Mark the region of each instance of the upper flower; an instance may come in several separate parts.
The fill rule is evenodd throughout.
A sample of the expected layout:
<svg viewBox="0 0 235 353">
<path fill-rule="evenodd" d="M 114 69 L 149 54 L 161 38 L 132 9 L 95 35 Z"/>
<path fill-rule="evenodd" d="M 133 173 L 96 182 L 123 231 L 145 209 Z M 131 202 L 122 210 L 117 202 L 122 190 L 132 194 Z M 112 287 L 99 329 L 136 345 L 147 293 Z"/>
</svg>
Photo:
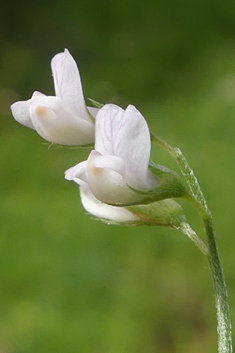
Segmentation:
<svg viewBox="0 0 235 353">
<path fill-rule="evenodd" d="M 133 106 L 129 105 L 126 110 L 112 104 L 108 104 L 99 110 L 96 119 L 95 149 L 89 155 L 88 160 L 80 163 L 66 172 L 65 178 L 69 180 L 73 180 L 81 186 L 81 192 L 86 191 L 86 198 L 82 194 L 82 201 L 89 199 L 90 192 L 95 198 L 104 203 L 115 205 L 129 204 L 143 200 L 144 196 L 135 190 L 146 192 L 154 188 L 158 183 L 158 179 L 148 170 L 150 156 L 151 144 L 148 126 L 144 118 L 138 110 Z M 90 203 L 92 201 L 90 196 Z M 83 203 L 85 208 L 87 206 Z"/>
<path fill-rule="evenodd" d="M 16 121 L 26 126 L 36 130 L 40 136 L 49 141 L 54 143 L 66 145 L 86 145 L 94 142 L 94 124 L 91 119 L 91 113 L 94 117 L 99 109 L 93 108 L 87 108 L 84 99 L 79 71 L 75 61 L 67 49 L 65 51 L 54 56 L 51 62 L 51 66 L 55 90 L 55 96 L 47 96 L 39 92 L 34 92 L 31 99 L 14 103 L 11 107 L 12 113 Z"/>
</svg>

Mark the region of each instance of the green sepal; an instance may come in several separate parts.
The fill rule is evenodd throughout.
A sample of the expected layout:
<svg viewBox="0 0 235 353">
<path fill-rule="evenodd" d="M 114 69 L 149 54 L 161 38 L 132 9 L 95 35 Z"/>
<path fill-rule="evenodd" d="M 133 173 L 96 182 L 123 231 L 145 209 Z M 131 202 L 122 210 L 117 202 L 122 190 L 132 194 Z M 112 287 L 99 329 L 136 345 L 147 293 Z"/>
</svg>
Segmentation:
<svg viewBox="0 0 235 353">
<path fill-rule="evenodd" d="M 103 104 L 102 104 L 90 98 L 87 99 L 94 105 L 94 106 L 98 108 L 101 108 L 105 105 Z"/>
<path fill-rule="evenodd" d="M 127 221 L 121 222 L 104 219 L 100 218 L 92 217 L 92 218 L 103 222 L 107 224 L 115 225 L 132 226 L 139 226 L 143 225 L 148 226 L 161 226 L 168 227 L 174 229 L 179 229 L 180 225 L 185 221 L 185 217 L 183 209 L 178 203 L 171 199 L 155 202 L 145 205 L 139 205 L 124 207 L 128 210 L 134 214 L 139 218 L 133 221 Z"/>
<path fill-rule="evenodd" d="M 139 224 L 146 225 L 150 225 L 170 227 L 175 229 L 180 226 L 181 223 L 185 221 L 185 217 L 183 209 L 178 203 L 171 199 L 167 199 L 155 202 L 144 205 L 138 205 L 125 207 L 131 212 L 138 216 L 139 220 Z"/>
<path fill-rule="evenodd" d="M 94 143 L 92 143 L 84 145 L 65 145 L 52 143 L 48 144 L 49 143 L 45 143 L 43 144 L 48 145 L 48 150 L 53 149 L 61 149 L 59 148 L 68 149 L 90 149 L 94 148 Z"/>
<path fill-rule="evenodd" d="M 180 176 L 175 172 L 165 167 L 160 165 L 156 165 L 152 162 L 149 166 L 149 170 L 154 174 L 156 175 L 159 180 L 159 184 L 155 189 L 151 190 L 148 191 L 148 196 L 152 194 L 154 201 L 157 201 L 169 198 L 176 198 L 183 197 L 188 194 L 183 184 L 182 184 Z"/>
</svg>

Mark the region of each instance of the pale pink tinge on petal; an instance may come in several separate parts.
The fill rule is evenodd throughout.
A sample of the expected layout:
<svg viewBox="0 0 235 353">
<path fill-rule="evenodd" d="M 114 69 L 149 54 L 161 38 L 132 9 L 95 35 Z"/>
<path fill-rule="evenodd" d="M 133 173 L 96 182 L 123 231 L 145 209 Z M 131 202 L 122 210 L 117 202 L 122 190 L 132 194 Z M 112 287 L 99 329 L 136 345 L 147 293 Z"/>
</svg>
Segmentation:
<svg viewBox="0 0 235 353">
<path fill-rule="evenodd" d="M 85 145 L 93 143 L 94 139 L 94 124 L 90 121 L 86 121 L 75 115 L 72 109 L 59 97 L 55 97 L 45 96 L 41 94 L 36 94 L 33 99 L 29 100 L 31 119 L 34 126 L 39 135 L 51 142 L 59 144 L 70 145 Z M 37 107 L 36 111 L 33 107 Z"/>
<path fill-rule="evenodd" d="M 130 203 L 137 200 L 141 198 L 141 196 L 130 189 L 127 185 L 125 174 L 125 165 L 123 161 L 120 157 L 112 156 L 102 156 L 98 151 L 92 151 L 88 159 L 87 170 L 87 181 L 92 192 L 97 199 L 103 202 L 110 204 L 115 204 Z"/>
<path fill-rule="evenodd" d="M 47 107 L 43 106 L 30 106 L 30 115 L 35 129 L 41 137 L 53 143 L 65 145 L 86 145 L 92 143 L 94 136 L 94 128 L 93 124 L 87 121 L 80 119 L 76 120 L 69 116 L 65 117 L 59 115 L 59 113 L 57 117 L 57 111 Z"/>
<path fill-rule="evenodd" d="M 104 156 L 98 152 L 94 150 L 89 154 L 88 161 L 89 165 L 92 165 L 93 170 L 98 169 L 107 169 L 112 170 L 118 173 L 124 177 L 125 177 L 126 167 L 124 162 L 120 157 L 107 155 L 109 156 Z"/>
<path fill-rule="evenodd" d="M 35 97 L 27 101 L 28 106 L 43 106 L 51 109 L 56 113 L 58 120 L 65 121 L 67 120 L 67 124 L 68 123 L 73 121 L 75 123 L 81 119 L 77 116 L 76 116 L 74 112 L 61 98 L 53 96 L 48 96 L 40 94 L 38 94 L 33 96 Z"/>
</svg>

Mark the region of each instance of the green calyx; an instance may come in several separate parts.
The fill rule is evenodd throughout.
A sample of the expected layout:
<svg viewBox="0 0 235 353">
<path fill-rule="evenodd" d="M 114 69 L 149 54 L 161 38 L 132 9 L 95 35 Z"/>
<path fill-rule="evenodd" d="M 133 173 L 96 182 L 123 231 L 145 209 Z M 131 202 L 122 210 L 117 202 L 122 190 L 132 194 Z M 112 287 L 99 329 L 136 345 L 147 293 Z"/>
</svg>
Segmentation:
<svg viewBox="0 0 235 353">
<path fill-rule="evenodd" d="M 156 201 L 163 199 L 184 197 L 188 193 L 187 192 L 181 181 L 180 176 L 175 172 L 165 167 L 160 165 L 156 165 L 152 162 L 149 166 L 149 170 L 154 174 L 156 175 L 160 182 L 158 186 L 154 189 L 151 192 Z"/>
<path fill-rule="evenodd" d="M 139 200 L 128 204 L 113 204 L 113 206 L 125 207 L 128 210 L 137 216 L 138 220 L 129 222 L 125 222 L 121 224 L 137 226 L 138 225 L 152 225 L 163 226 L 178 229 L 181 227 L 182 222 L 185 222 L 185 217 L 183 209 L 178 203 L 173 200 L 172 198 L 187 197 L 187 192 L 185 188 L 182 184 L 180 178 L 177 173 L 174 172 L 165 167 L 154 165 L 152 162 L 149 167 L 150 171 L 155 175 L 158 181 L 157 187 L 153 189 L 145 191 L 137 190 L 128 185 L 131 190 L 137 193 L 141 196 Z"/>
<path fill-rule="evenodd" d="M 139 200 L 132 203 L 124 204 L 114 204 L 117 206 L 125 206 L 144 205 L 158 201 L 161 201 L 167 199 L 185 197 L 183 198 L 187 198 L 188 194 L 185 188 L 181 182 L 179 175 L 171 170 L 163 166 L 158 166 L 152 163 L 149 166 L 149 170 L 157 177 L 158 181 L 156 188 L 145 191 L 135 189 L 129 185 L 127 185 L 131 190 L 143 196 Z"/>
<path fill-rule="evenodd" d="M 111 220 L 98 218 L 94 217 L 94 219 L 101 221 L 107 224 L 117 225 L 132 226 L 143 226 L 141 225 L 150 226 L 161 226 L 168 227 L 174 229 L 180 229 L 182 224 L 185 222 L 185 217 L 183 209 L 178 203 L 171 199 L 166 199 L 168 200 L 164 200 L 144 205 L 137 205 L 124 207 L 129 211 L 138 217 L 136 220 L 119 222 Z"/>
<path fill-rule="evenodd" d="M 139 219 L 138 225 L 148 225 L 163 226 L 172 228 L 177 229 L 181 223 L 185 221 L 185 217 L 183 209 L 178 203 L 171 199 L 168 199 L 160 201 L 155 202 L 145 205 L 137 205 L 125 207 L 130 211 L 136 215 Z"/>
</svg>

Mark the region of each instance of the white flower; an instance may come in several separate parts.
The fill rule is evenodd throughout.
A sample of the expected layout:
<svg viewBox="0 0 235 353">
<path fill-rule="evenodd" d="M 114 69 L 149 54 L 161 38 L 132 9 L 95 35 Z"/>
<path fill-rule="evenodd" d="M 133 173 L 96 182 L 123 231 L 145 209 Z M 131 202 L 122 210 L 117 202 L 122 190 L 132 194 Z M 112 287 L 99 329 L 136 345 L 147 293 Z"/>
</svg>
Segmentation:
<svg viewBox="0 0 235 353">
<path fill-rule="evenodd" d="M 102 219 L 109 220 L 121 223 L 126 222 L 133 222 L 135 223 L 140 221 L 139 217 L 135 214 L 123 207 L 112 206 L 107 204 L 100 201 L 94 196 L 89 188 L 88 184 L 84 183 L 80 185 L 80 193 L 81 199 L 83 206 L 87 212 L 96 217 Z"/>
<path fill-rule="evenodd" d="M 110 205 L 121 205 L 130 204 L 134 202 L 140 202 L 144 199 L 143 195 L 131 189 L 132 188 L 141 191 L 147 191 L 154 188 L 158 183 L 157 178 L 148 169 L 151 147 L 150 135 L 147 123 L 142 115 L 135 107 L 130 105 L 124 110 L 115 105 L 107 104 L 99 110 L 96 119 L 95 149 L 90 154 L 87 161 L 84 161 L 66 171 L 65 179 L 74 181 L 80 185 L 81 198 L 85 209 L 90 213 L 98 217 L 115 220 L 124 216 L 130 220 L 137 217 L 124 208 Z"/>
<path fill-rule="evenodd" d="M 79 71 L 75 61 L 67 49 L 65 51 L 54 56 L 51 62 L 55 91 L 55 96 L 47 96 L 39 92 L 34 92 L 31 99 L 14 103 L 11 107 L 12 113 L 16 121 L 26 126 L 36 130 L 39 135 L 45 139 L 51 142 L 64 145 L 86 145 L 94 142 L 94 124 L 91 119 L 90 114 L 95 117 L 98 109 L 94 108 L 89 108 L 89 113 L 85 104 Z"/>
</svg>

